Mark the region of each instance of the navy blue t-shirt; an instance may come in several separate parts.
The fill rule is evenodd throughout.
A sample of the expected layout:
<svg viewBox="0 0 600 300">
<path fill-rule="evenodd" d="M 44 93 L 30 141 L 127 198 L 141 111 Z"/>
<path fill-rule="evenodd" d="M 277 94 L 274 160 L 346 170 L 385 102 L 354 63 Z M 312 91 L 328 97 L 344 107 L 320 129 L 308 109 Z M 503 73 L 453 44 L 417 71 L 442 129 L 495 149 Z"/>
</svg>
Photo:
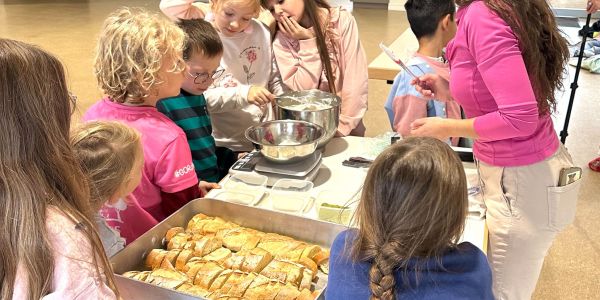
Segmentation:
<svg viewBox="0 0 600 300">
<path fill-rule="evenodd" d="M 494 299 L 492 292 L 492 275 L 485 254 L 469 242 L 462 242 L 456 249 L 452 249 L 445 253 L 441 259 L 441 265 L 434 260 L 419 263 L 418 285 L 415 280 L 417 274 L 414 269 L 416 261 L 413 259 L 409 262 L 408 273 L 409 288 L 404 284 L 402 272 L 397 270 L 395 274 L 396 283 L 395 290 L 397 299 Z M 331 248 L 330 269 L 326 291 L 326 299 L 369 299 L 371 293 L 369 285 L 369 271 L 372 263 L 366 262 L 353 262 L 348 256 L 351 251 L 344 247 L 351 245 L 356 234 L 356 230 L 352 229 L 340 233 L 336 238 Z"/>
</svg>

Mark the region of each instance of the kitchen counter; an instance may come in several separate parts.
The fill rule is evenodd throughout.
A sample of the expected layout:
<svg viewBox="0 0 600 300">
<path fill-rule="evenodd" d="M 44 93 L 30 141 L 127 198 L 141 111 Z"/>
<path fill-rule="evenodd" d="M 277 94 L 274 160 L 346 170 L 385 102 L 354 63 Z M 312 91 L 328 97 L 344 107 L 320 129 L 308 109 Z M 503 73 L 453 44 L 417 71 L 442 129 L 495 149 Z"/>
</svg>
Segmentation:
<svg viewBox="0 0 600 300">
<path fill-rule="evenodd" d="M 319 172 L 313 181 L 314 185 L 311 195 L 315 198 L 319 193 L 325 190 L 332 191 L 340 197 L 340 199 L 336 199 L 337 203 L 356 202 L 358 201 L 364 180 L 367 174 L 367 168 L 356 168 L 343 166 L 341 162 L 353 156 L 371 157 L 375 155 L 372 149 L 377 145 L 382 143 L 372 138 L 356 137 L 344 137 L 342 138 L 333 138 L 326 146 L 323 152 L 322 161 Z M 484 219 L 478 217 L 468 216 L 466 223 L 465 230 L 463 234 L 462 240 L 470 242 L 479 248 L 486 252 L 487 248 L 487 231 Z M 308 218 L 317 219 L 317 210 L 314 199 L 309 201 L 308 205 L 301 215 Z M 476 176 L 475 166 L 471 163 L 464 163 L 465 171 L 469 177 Z M 268 209 L 273 209 L 268 196 L 265 196 L 257 205 L 257 207 Z M 213 198 L 218 194 L 220 190 L 216 189 L 209 192 L 206 196 L 208 198 Z M 224 183 L 228 178 L 227 175 L 220 183 Z"/>
</svg>

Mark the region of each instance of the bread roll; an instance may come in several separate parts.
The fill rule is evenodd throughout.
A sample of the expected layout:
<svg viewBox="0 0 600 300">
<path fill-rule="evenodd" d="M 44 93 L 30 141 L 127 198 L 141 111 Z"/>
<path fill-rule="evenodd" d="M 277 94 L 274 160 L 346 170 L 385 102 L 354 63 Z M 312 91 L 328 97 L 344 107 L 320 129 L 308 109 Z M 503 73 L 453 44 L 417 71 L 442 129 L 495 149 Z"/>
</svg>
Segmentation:
<svg viewBox="0 0 600 300">
<path fill-rule="evenodd" d="M 244 255 L 245 258 L 241 266 L 241 270 L 247 272 L 252 272 L 259 273 L 272 261 L 273 257 L 269 252 L 261 248 L 255 248 L 248 251 L 242 251 L 237 254 L 240 255 Z"/>
<path fill-rule="evenodd" d="M 257 277 L 257 274 L 253 273 L 248 273 L 241 278 L 238 284 L 234 286 L 229 290 L 228 295 L 234 297 L 242 297 L 255 278 Z"/>
<path fill-rule="evenodd" d="M 274 299 L 275 300 L 284 300 L 295 299 L 300 295 L 300 291 L 295 287 L 288 283 L 288 284 L 281 286 L 279 291 Z"/>
<path fill-rule="evenodd" d="M 209 292 L 213 292 L 219 290 L 223 285 L 229 278 L 233 273 L 233 271 L 227 269 L 222 272 L 221 272 L 219 276 L 214 280 L 209 289 Z"/>
<path fill-rule="evenodd" d="M 182 227 L 173 227 L 167 231 L 165 235 L 165 239 L 167 243 L 177 234 L 182 233 L 184 233 L 184 228 Z"/>
<path fill-rule="evenodd" d="M 194 279 L 194 285 L 197 285 L 207 290 L 211 285 L 215 279 L 219 276 L 224 269 L 220 265 L 215 262 L 210 261 L 203 264 L 198 271 Z"/>
<path fill-rule="evenodd" d="M 209 261 L 214 261 L 220 263 L 218 264 L 223 264 L 228 258 L 232 256 L 232 251 L 226 248 L 220 248 L 216 250 L 203 257 L 204 260 Z"/>
<path fill-rule="evenodd" d="M 188 249 L 185 249 L 181 251 L 177 257 L 175 264 L 175 268 L 178 270 L 183 271 L 184 268 L 187 263 L 193 256 L 193 251 Z"/>
</svg>

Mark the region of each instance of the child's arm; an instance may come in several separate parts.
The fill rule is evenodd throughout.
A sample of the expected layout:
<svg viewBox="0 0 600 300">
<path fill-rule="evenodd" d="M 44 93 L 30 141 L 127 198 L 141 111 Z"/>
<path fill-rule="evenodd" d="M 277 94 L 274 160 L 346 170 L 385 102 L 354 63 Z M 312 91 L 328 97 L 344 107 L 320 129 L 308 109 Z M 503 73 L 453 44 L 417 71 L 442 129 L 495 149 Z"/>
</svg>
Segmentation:
<svg viewBox="0 0 600 300">
<path fill-rule="evenodd" d="M 365 53 L 358 36 L 358 31 L 355 19 L 348 12 L 340 11 L 341 47 L 344 53 L 338 53 L 339 59 L 343 61 L 345 68 L 342 72 L 343 79 L 341 87 L 341 97 L 342 99 L 340 117 L 340 122 L 338 128 L 338 133 L 342 135 L 348 135 L 361 121 L 367 109 L 367 104 L 368 98 L 367 94 L 368 72 L 367 63 Z"/>
<path fill-rule="evenodd" d="M 284 84 L 289 88 L 296 91 L 300 90 L 317 89 L 322 72 L 322 65 L 315 38 L 296 41 L 299 45 L 299 49 L 293 49 L 292 43 L 296 42 L 282 33 L 278 33 L 273 44 L 273 49 L 276 59 L 279 71 Z"/>
<path fill-rule="evenodd" d="M 392 127 L 395 132 L 399 133 L 403 136 L 408 136 L 410 133 L 410 124 L 417 119 L 427 117 L 427 99 L 416 96 L 418 93 L 410 83 L 410 77 L 403 72 L 400 72 L 396 77 L 393 85 L 385 105 L 386 110 Z"/>
<path fill-rule="evenodd" d="M 196 2 L 193 0 L 161 0 L 159 6 L 162 12 L 170 18 L 175 20 L 178 19 L 203 19 L 209 10 L 210 10 L 208 4 L 200 2 Z"/>
<path fill-rule="evenodd" d="M 163 151 L 155 166 L 152 182 L 160 188 L 161 192 L 161 206 L 166 217 L 190 201 L 200 196 L 197 178 L 191 156 L 191 152 L 184 133 L 181 131 L 175 138 Z"/>
<path fill-rule="evenodd" d="M 225 87 L 221 86 L 210 88 L 204 92 L 208 110 L 212 113 L 217 112 L 225 112 L 242 109 L 247 104 L 246 99 L 251 86 L 249 85 L 239 85 L 231 87 Z"/>
</svg>

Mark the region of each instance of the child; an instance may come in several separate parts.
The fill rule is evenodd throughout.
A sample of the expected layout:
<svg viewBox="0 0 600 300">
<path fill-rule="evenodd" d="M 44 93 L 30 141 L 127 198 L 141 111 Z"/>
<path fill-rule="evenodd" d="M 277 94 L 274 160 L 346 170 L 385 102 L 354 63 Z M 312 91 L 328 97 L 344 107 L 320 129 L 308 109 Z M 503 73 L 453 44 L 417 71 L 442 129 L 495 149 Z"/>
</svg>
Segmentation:
<svg viewBox="0 0 600 300">
<path fill-rule="evenodd" d="M 369 169 L 357 211 L 358 229 L 345 230 L 337 236 L 331 248 L 330 270 L 326 295 L 328 299 L 493 299 L 491 273 L 486 257 L 478 248 L 467 242 L 457 244 L 462 234 L 468 207 L 466 177 L 460 160 L 448 145 L 436 139 L 411 137 L 394 144 L 379 155 Z"/>
<path fill-rule="evenodd" d="M 138 130 L 142 137 L 144 157 L 144 170 L 140 184 L 133 193 L 142 207 L 159 222 L 191 200 L 201 196 L 189 146 L 184 132 L 174 122 L 156 110 L 156 103 L 161 99 L 178 95 L 183 79 L 184 62 L 182 56 L 184 37 L 182 30 L 167 20 L 145 11 L 123 8 L 110 15 L 106 20 L 98 42 L 95 63 L 95 72 L 99 85 L 107 97 L 93 105 L 84 115 L 84 120 L 118 120 Z"/>
<path fill-rule="evenodd" d="M 223 69 L 219 67 L 220 61 L 223 54 L 223 46 L 217 33 L 211 24 L 201 19 L 181 20 L 176 22 L 186 35 L 183 57 L 187 65 L 180 94 L 175 97 L 160 100 L 157 104 L 157 109 L 176 123 L 186 134 L 196 172 L 197 178 L 212 182 L 217 182 L 226 174 L 220 174 L 218 166 L 218 159 L 215 149 L 215 141 L 213 136 L 210 116 L 207 110 L 205 98 L 203 94 L 212 83 L 214 79 L 219 77 L 223 73 Z"/>
<path fill-rule="evenodd" d="M 105 250 L 108 256 L 112 256 L 122 249 L 125 243 L 129 244 L 158 223 L 151 215 L 141 208 L 134 196 L 130 195 L 139 184 L 141 180 L 144 162 L 142 146 L 140 136 L 135 130 L 118 122 L 88 122 L 79 126 L 71 135 L 71 144 L 82 168 L 90 180 L 91 190 L 91 209 L 96 212 L 95 221 Z"/>
<path fill-rule="evenodd" d="M 270 10 L 278 24 L 278 29 L 273 44 L 274 51 L 283 81 L 290 90 L 299 90 L 318 89 L 336 94 L 341 97 L 341 108 L 337 136 L 353 135 L 364 136 L 366 130 L 362 120 L 367 108 L 367 90 L 368 74 L 366 57 L 358 36 L 358 30 L 354 17 L 342 8 L 331 8 L 325 0 L 261 0 L 262 6 Z"/>
<path fill-rule="evenodd" d="M 261 23 L 253 18 L 258 16 L 261 7 L 259 0 L 212 0 L 210 6 L 213 13 L 212 22 L 218 33 L 224 47 L 224 51 L 221 64 L 225 71 L 204 94 L 206 98 L 213 125 L 213 133 L 218 147 L 222 147 L 237 152 L 250 151 L 254 149 L 251 143 L 244 137 L 245 130 L 264 121 L 273 119 L 273 112 L 271 104 L 275 96 L 283 93 L 283 88 L 271 46 L 271 36 L 269 30 Z M 180 13 L 183 11 L 181 1 L 162 1 L 161 8 L 164 13 L 172 17 L 189 15 Z M 188 10 L 193 10 L 192 0 L 186 0 Z"/>
<path fill-rule="evenodd" d="M 424 0 L 420 1 L 408 0 L 405 5 L 411 29 L 419 41 L 419 49 L 406 64 L 415 75 L 420 76 L 427 73 L 436 73 L 445 78 L 449 79 L 449 68 L 442 56 L 443 49 L 454 36 L 456 31 L 456 25 L 454 21 L 455 6 L 453 0 Z M 387 112 L 393 130 L 403 136 L 408 136 L 410 132 L 410 124 L 417 119 L 427 117 L 437 117 L 461 119 L 460 105 L 453 101 L 444 102 L 436 100 L 428 100 L 423 98 L 410 83 L 413 78 L 405 72 L 400 72 L 395 79 L 390 93 L 384 106 Z M 458 146 L 458 138 L 452 138 L 451 142 L 453 146 Z"/>
<path fill-rule="evenodd" d="M 69 132 L 72 112 L 75 106 L 74 99 L 70 97 L 63 67 L 56 57 L 35 46 L 12 40 L 0 39 L 0 111 L 2 111 L 0 137 L 0 221 L 0 244 L 2 255 L 0 261 L 0 299 L 75 299 L 83 297 L 93 299 L 119 299 L 112 270 L 92 221 L 93 216 L 89 207 L 89 189 L 85 181 L 80 180 L 83 176 L 69 144 Z"/>
</svg>

